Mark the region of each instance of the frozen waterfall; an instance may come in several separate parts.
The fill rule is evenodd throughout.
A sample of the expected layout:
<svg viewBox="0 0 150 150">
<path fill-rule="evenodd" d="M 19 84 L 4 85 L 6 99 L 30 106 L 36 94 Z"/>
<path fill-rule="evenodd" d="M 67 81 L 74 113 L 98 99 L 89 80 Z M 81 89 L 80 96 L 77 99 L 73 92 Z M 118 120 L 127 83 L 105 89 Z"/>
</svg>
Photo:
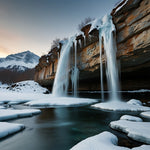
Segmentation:
<svg viewBox="0 0 150 150">
<path fill-rule="evenodd" d="M 64 41 L 60 56 L 58 64 L 56 73 L 53 86 L 52 94 L 55 96 L 66 96 L 68 91 L 69 82 L 69 78 L 70 62 L 70 51 L 72 44 L 73 46 L 73 42 L 75 38 L 76 37 L 72 37 L 68 40 Z"/>
<path fill-rule="evenodd" d="M 117 65 L 116 56 L 117 47 L 116 49 L 116 43 L 114 39 L 115 29 L 115 27 L 112 21 L 112 17 L 109 15 L 107 15 L 103 17 L 102 22 L 99 28 L 99 32 L 100 54 L 100 59 L 101 81 L 101 85 L 102 101 L 104 98 L 103 83 L 103 79 L 102 56 L 102 40 L 103 38 L 104 51 L 106 55 L 106 72 L 107 78 L 108 90 L 110 91 L 109 98 L 111 100 L 116 101 L 120 99 L 120 97 L 118 93 L 119 89 L 119 81 Z"/>
</svg>

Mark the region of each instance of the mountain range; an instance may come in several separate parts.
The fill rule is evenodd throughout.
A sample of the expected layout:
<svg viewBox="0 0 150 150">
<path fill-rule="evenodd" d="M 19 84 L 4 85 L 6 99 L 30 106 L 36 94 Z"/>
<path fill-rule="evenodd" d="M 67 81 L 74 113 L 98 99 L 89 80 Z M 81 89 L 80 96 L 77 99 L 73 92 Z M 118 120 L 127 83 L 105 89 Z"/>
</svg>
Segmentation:
<svg viewBox="0 0 150 150">
<path fill-rule="evenodd" d="M 6 69 L 8 70 L 20 72 L 21 71 L 25 71 L 25 70 L 34 68 L 38 63 L 39 59 L 39 56 L 38 56 L 33 53 L 29 51 L 24 51 L 26 52 L 23 52 L 15 54 L 8 55 L 6 58 L 0 58 L 0 70 Z"/>
<path fill-rule="evenodd" d="M 5 58 L 0 58 L 0 81 L 4 83 L 12 83 L 27 80 L 33 80 L 34 76 L 34 69 L 37 64 L 38 64 L 39 60 L 39 56 L 29 51 L 25 51 L 23 52 L 9 55 Z"/>
</svg>

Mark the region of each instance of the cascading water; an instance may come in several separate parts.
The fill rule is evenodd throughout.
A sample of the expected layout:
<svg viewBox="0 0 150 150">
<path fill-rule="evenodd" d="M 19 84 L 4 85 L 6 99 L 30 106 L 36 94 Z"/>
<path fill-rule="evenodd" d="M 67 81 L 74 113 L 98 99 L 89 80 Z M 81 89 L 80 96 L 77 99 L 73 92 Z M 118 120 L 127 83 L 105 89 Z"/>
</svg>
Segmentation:
<svg viewBox="0 0 150 150">
<path fill-rule="evenodd" d="M 74 66 L 72 70 L 71 78 L 72 82 L 72 86 L 74 97 L 77 97 L 77 91 L 78 83 L 79 71 L 77 65 L 77 46 L 75 43 L 75 50 L 74 57 L 75 55 L 74 59 L 75 57 Z"/>
<path fill-rule="evenodd" d="M 120 100 L 120 97 L 118 93 L 119 89 L 119 81 L 117 65 L 116 58 L 116 53 L 117 49 L 116 48 L 116 44 L 114 39 L 115 27 L 112 21 L 112 17 L 109 15 L 103 16 L 102 23 L 99 29 L 100 51 L 100 57 L 101 61 L 100 65 L 101 69 L 101 81 L 102 99 L 103 97 L 103 82 L 102 63 L 102 37 L 103 39 L 104 49 L 106 56 L 106 70 L 107 80 L 108 88 L 110 92 L 109 97 L 109 99 L 114 101 L 119 100 Z"/>
<path fill-rule="evenodd" d="M 53 88 L 52 93 L 55 96 L 66 96 L 67 94 L 69 83 L 69 73 L 70 65 L 69 67 L 70 62 L 69 64 L 70 54 L 70 50 L 74 40 L 75 40 L 75 37 L 71 37 L 68 41 L 67 39 L 63 44 L 63 45 L 60 56 L 57 68 L 56 76 L 55 76 Z"/>
<path fill-rule="evenodd" d="M 103 67 L 102 54 L 102 38 L 103 37 L 99 36 L 99 40 L 100 54 L 100 79 L 101 83 L 100 81 L 101 89 L 101 101 L 104 101 L 104 93 L 103 80 Z M 99 33 L 99 35 L 100 35 L 100 34 Z"/>
</svg>

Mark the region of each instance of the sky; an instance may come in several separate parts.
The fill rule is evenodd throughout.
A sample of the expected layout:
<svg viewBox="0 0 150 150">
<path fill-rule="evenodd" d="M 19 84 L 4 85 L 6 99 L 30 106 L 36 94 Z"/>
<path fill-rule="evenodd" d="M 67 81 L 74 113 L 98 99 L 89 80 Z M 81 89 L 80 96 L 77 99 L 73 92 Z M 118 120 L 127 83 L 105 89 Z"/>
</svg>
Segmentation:
<svg viewBox="0 0 150 150">
<path fill-rule="evenodd" d="M 52 41 L 57 38 L 63 39 L 63 38 L 71 36 L 78 32 L 78 25 L 87 17 L 100 18 L 106 14 L 109 14 L 119 0 L 0 0 L 0 57 L 6 57 L 7 55 L 25 51 L 28 50 L 40 56 L 48 53 L 51 47 Z"/>
</svg>

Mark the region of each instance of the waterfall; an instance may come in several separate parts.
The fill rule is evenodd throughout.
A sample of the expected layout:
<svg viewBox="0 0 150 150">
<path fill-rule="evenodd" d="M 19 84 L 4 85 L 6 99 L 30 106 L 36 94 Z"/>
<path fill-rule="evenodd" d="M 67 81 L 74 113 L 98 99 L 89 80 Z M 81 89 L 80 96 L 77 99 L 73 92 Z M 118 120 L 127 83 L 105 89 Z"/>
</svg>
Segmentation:
<svg viewBox="0 0 150 150">
<path fill-rule="evenodd" d="M 70 50 L 74 40 L 75 40 L 75 37 L 71 37 L 68 41 L 67 39 L 63 44 L 59 60 L 56 73 L 53 86 L 52 94 L 55 96 L 66 96 L 68 91 L 69 81 L 69 77 L 70 65 L 69 67 L 70 63 Z"/>
<path fill-rule="evenodd" d="M 102 55 L 101 57 L 102 51 L 102 37 L 103 39 L 104 49 L 106 56 L 106 72 L 107 78 L 108 90 L 110 91 L 109 98 L 111 100 L 115 101 L 120 99 L 120 97 L 118 93 L 119 89 L 119 81 L 117 65 L 116 58 L 116 50 L 117 52 L 116 44 L 114 39 L 115 27 L 112 21 L 112 17 L 109 15 L 105 15 L 102 20 L 102 24 L 100 25 L 99 32 L 100 54 L 100 58 L 101 78 L 101 84 L 102 96 L 103 94 L 103 82 L 102 63 Z"/>
<path fill-rule="evenodd" d="M 99 33 L 99 40 L 100 54 L 100 78 L 101 92 L 101 101 L 104 101 L 104 93 L 103 80 L 103 67 L 102 54 L 102 38 Z"/>
<path fill-rule="evenodd" d="M 74 67 L 72 69 L 71 79 L 72 81 L 72 87 L 73 91 L 72 89 L 75 98 L 76 96 L 77 98 L 77 91 L 78 83 L 79 71 L 77 65 L 77 44 L 75 44 L 75 48 L 74 57 L 75 61 L 74 59 Z"/>
</svg>

